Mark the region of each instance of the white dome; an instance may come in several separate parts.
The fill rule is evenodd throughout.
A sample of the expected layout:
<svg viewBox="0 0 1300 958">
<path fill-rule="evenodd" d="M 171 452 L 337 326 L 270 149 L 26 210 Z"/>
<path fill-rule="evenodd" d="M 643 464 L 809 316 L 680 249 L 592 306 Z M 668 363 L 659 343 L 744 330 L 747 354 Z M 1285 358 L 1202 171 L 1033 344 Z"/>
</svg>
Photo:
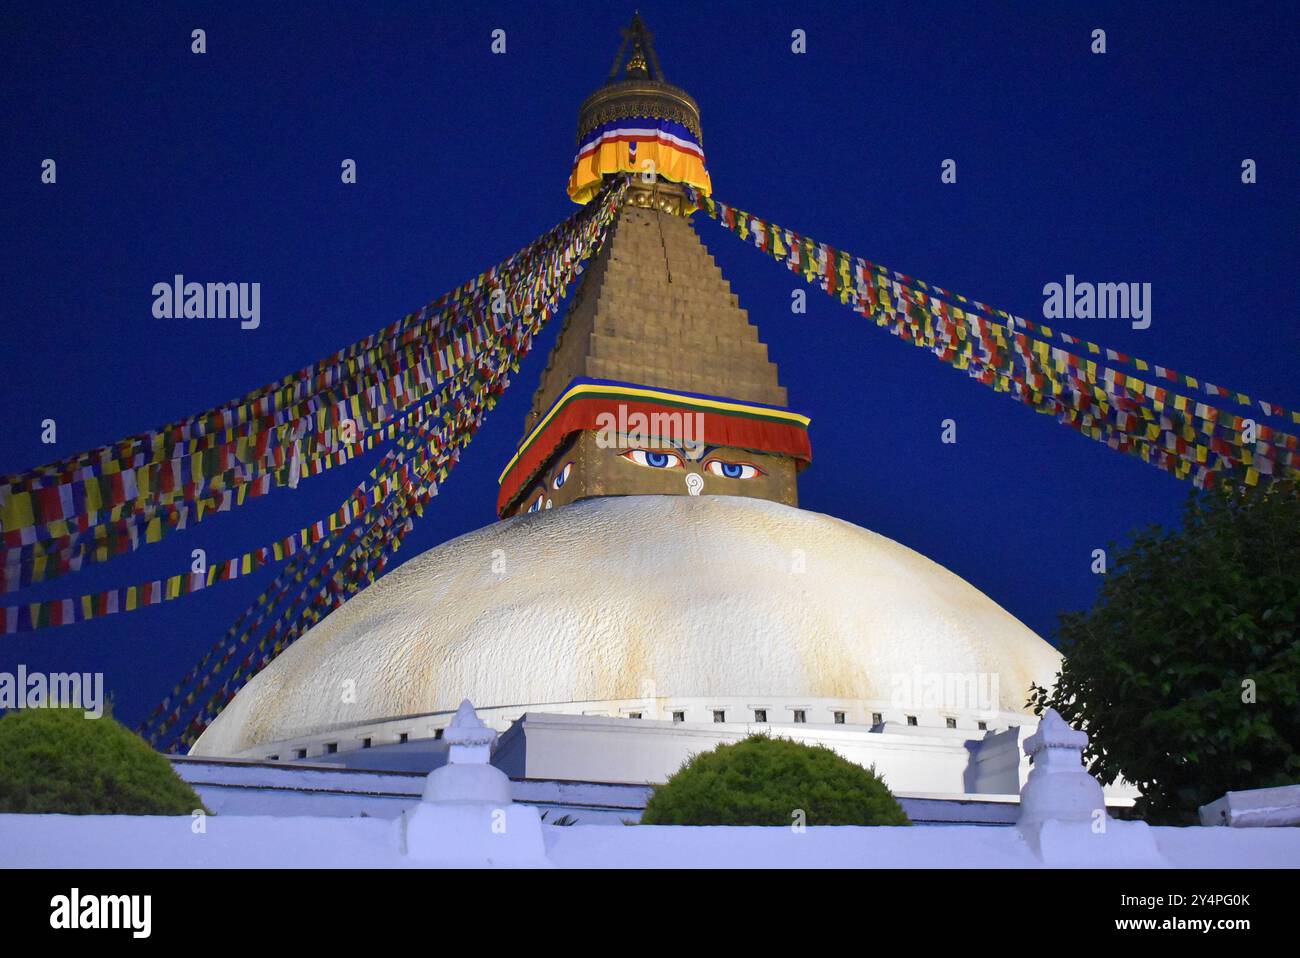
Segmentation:
<svg viewBox="0 0 1300 958">
<path fill-rule="evenodd" d="M 194 746 L 193 755 L 233 755 L 263 744 L 384 719 L 452 709 L 465 697 L 481 708 L 637 698 L 648 694 L 670 697 L 763 696 L 889 700 L 901 676 L 971 674 L 995 676 L 999 710 L 1022 711 L 1030 682 L 1052 684 L 1061 659 L 1053 648 L 970 584 L 910 549 L 872 532 L 828 516 L 757 499 L 717 496 L 637 496 L 597 499 L 500 522 L 441 545 L 405 563 L 338 609 L 283 653 L 240 692 Z"/>
</svg>

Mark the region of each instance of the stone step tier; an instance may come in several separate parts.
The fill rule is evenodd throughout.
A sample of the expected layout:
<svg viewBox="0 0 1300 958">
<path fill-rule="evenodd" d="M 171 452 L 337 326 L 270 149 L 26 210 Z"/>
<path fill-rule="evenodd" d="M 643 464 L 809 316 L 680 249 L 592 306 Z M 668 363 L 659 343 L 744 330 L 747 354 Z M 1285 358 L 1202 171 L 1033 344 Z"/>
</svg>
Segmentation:
<svg viewBox="0 0 1300 958">
<path fill-rule="evenodd" d="M 526 421 L 525 436 L 576 377 L 607 379 L 785 407 L 788 398 L 759 333 L 687 217 L 628 205 L 621 211 L 604 249 L 587 269 L 542 377 Z"/>
</svg>

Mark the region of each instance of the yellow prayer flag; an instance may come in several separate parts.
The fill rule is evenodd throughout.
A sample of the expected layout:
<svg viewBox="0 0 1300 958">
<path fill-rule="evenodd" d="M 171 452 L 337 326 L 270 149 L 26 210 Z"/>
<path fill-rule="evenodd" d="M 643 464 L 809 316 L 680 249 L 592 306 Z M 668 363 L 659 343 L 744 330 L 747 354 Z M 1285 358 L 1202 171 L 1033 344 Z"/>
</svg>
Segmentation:
<svg viewBox="0 0 1300 958">
<path fill-rule="evenodd" d="M 7 498 L 0 514 L 0 518 L 6 531 L 27 527 L 34 524 L 31 495 L 29 492 L 11 493 Z"/>
</svg>

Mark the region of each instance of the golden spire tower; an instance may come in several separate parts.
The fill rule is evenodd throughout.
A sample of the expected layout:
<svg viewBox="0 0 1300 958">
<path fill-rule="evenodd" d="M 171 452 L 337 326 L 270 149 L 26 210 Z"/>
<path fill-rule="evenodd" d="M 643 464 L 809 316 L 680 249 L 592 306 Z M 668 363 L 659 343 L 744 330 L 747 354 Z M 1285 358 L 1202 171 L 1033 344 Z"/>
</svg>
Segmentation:
<svg viewBox="0 0 1300 958">
<path fill-rule="evenodd" d="M 810 460 L 806 418 L 787 409 L 787 395 L 757 331 L 689 220 L 695 208 L 684 186 L 706 193 L 712 188 L 704 164 L 699 108 L 692 96 L 663 79 L 651 35 L 637 15 L 627 29 L 608 81 L 586 100 L 579 111 L 578 151 L 568 193 L 585 203 L 610 176 L 628 176 L 628 196 L 605 245 L 583 277 L 533 399 L 520 448 L 503 473 L 498 506 L 501 516 L 545 509 L 596 496 L 668 494 L 749 496 L 797 505 L 796 472 Z"/>
</svg>

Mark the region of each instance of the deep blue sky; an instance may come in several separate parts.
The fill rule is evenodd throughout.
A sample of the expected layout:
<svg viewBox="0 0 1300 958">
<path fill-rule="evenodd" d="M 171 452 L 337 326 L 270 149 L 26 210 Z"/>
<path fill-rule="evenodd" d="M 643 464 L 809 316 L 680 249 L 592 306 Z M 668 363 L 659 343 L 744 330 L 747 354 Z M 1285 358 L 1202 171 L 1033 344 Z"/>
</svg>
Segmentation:
<svg viewBox="0 0 1300 958">
<path fill-rule="evenodd" d="M 631 4 L 9 4 L 0 17 L 0 222 L 7 238 L 0 280 L 0 472 L 14 472 L 197 412 L 250 390 L 371 332 L 514 251 L 572 211 L 565 194 L 578 103 L 606 76 Z M 1043 284 L 1065 278 L 1153 283 L 1153 325 L 1140 333 L 1113 319 L 1061 323 L 1067 330 L 1283 404 L 1300 405 L 1295 281 L 1300 214 L 1297 168 L 1300 21 L 1295 4 L 924 4 L 655 3 L 639 0 L 667 75 L 702 103 L 706 152 L 717 196 L 826 242 L 1031 317 L 1041 314 Z M 791 276 L 703 219 L 696 225 L 767 341 L 795 408 L 812 415 L 815 462 L 800 482 L 802 505 L 878 530 L 950 567 L 1047 637 L 1060 610 L 1085 607 L 1096 594 L 1089 553 L 1149 522 L 1176 522 L 1187 487 L 1152 467 L 1113 453 L 983 388 L 814 293 L 807 316 L 790 316 Z M 0 668 L 104 670 L 120 716 L 132 722 L 157 701 L 267 582 L 264 576 L 132 615 L 0 641 Z M 275 538 L 330 510 L 365 468 L 354 466 L 252 504 L 131 557 L 56 583 L 39 595 L 75 594 L 182 570 L 193 547 L 223 558 Z M 495 476 L 511 454 L 555 325 L 402 551 L 404 558 L 494 520 Z M 153 320 L 151 286 L 178 273 L 199 281 L 260 281 L 262 328 L 244 333 L 234 322 Z M 57 419 L 59 446 L 38 443 L 43 418 Z M 40 185 L 42 158 L 58 160 L 58 185 Z M 359 184 L 339 183 L 342 158 L 358 160 Z M 959 443 L 940 445 L 939 422 L 957 419 Z M 208 54 L 190 54 L 190 30 L 207 29 Z M 1088 52 L 1093 27 L 1108 31 L 1108 54 Z M 490 55 L 489 33 L 507 29 L 508 54 Z M 790 53 L 791 29 L 807 30 L 808 54 Z M 957 159 L 958 184 L 940 184 L 939 164 Z M 1244 157 L 1258 161 L 1259 183 L 1239 182 Z"/>
</svg>

